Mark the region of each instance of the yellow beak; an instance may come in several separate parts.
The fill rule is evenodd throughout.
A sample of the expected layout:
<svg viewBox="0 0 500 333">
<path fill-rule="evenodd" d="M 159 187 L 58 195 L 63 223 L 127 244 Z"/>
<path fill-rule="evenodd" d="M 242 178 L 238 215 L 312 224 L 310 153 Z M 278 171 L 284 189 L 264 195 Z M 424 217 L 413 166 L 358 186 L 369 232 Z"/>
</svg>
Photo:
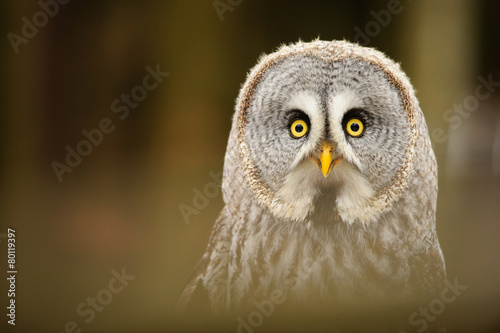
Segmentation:
<svg viewBox="0 0 500 333">
<path fill-rule="evenodd" d="M 333 167 L 341 158 L 342 157 L 338 157 L 334 159 L 333 150 L 334 152 L 333 146 L 328 143 L 324 140 L 321 148 L 320 153 L 319 166 L 325 178 L 328 176 L 331 171 Z"/>
</svg>

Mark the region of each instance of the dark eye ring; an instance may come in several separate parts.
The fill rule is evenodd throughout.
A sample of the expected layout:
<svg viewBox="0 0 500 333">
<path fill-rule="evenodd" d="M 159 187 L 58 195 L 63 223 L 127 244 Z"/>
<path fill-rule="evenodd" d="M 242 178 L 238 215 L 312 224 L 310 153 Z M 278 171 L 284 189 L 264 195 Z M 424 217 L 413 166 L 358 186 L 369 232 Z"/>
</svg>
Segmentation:
<svg viewBox="0 0 500 333">
<path fill-rule="evenodd" d="M 288 124 L 287 126 L 290 136 L 295 139 L 299 139 L 305 137 L 308 133 L 310 129 L 310 124 L 309 117 L 304 112 L 300 110 L 295 109 L 288 112 Z"/>
<path fill-rule="evenodd" d="M 357 108 L 353 108 L 346 112 L 343 118 L 342 122 L 342 126 L 344 130 L 346 135 L 355 138 L 362 136 L 373 121 L 373 117 L 370 112 L 366 110 Z"/>
</svg>

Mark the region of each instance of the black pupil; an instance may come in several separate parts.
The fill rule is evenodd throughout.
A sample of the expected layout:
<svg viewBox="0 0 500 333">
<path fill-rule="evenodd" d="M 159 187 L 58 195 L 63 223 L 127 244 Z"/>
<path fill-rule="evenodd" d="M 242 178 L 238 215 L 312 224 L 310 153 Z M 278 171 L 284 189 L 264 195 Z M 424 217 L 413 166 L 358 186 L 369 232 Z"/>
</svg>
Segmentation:
<svg viewBox="0 0 500 333">
<path fill-rule="evenodd" d="M 355 132 L 359 131 L 360 128 L 358 123 L 352 123 L 351 125 L 351 129 L 354 133 Z"/>
<path fill-rule="evenodd" d="M 297 124 L 295 127 L 295 129 L 297 133 L 301 133 L 304 129 L 302 124 Z"/>
</svg>

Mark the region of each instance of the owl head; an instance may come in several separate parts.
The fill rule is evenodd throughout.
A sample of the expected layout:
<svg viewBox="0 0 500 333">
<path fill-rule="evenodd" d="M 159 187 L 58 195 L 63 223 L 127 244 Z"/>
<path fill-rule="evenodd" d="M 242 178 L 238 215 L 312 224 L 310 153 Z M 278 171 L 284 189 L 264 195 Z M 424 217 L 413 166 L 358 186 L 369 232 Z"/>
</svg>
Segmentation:
<svg viewBox="0 0 500 333">
<path fill-rule="evenodd" d="M 429 146 L 427 129 L 411 84 L 398 65 L 379 51 L 343 41 L 324 42 L 319 40 L 309 43 L 299 43 L 282 47 L 276 52 L 263 57 L 250 72 L 238 98 L 226 157 L 223 190 L 239 179 L 245 179 L 243 191 L 224 190 L 225 200 L 230 207 L 238 195 L 255 198 L 261 206 L 267 207 L 276 218 L 304 221 L 314 213 L 333 214 L 349 225 L 356 222 L 365 224 L 375 220 L 408 190 L 408 183 L 418 181 L 418 175 L 414 172 L 415 152 L 424 146 L 418 135 L 425 131 L 425 143 Z"/>
</svg>

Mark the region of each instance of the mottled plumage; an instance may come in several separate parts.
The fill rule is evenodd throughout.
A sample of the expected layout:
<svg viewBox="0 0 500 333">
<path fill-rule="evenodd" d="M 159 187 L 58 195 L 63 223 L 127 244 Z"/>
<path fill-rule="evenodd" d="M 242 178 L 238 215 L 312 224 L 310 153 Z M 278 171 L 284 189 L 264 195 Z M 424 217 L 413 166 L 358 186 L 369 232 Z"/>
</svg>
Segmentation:
<svg viewBox="0 0 500 333">
<path fill-rule="evenodd" d="M 410 82 L 399 66 L 379 51 L 342 41 L 314 41 L 281 47 L 277 52 L 264 56 L 250 72 L 238 98 L 225 159 L 222 189 L 225 205 L 214 227 L 207 250 L 197 267 L 179 302 L 180 310 L 184 308 L 196 289 L 206 290 L 212 312 L 230 316 L 244 313 L 252 309 L 254 302 L 267 299 L 274 290 L 282 290 L 287 301 L 283 308 L 308 302 L 333 313 L 350 306 L 355 307 L 360 304 L 416 304 L 439 292 L 445 279 L 444 263 L 435 228 L 437 189 L 437 166 L 423 115 Z M 322 146 L 325 142 L 330 147 L 334 161 L 329 172 L 322 172 Z M 346 127 L 351 119 L 359 119 L 364 127 L 360 136 L 350 135 Z M 291 134 L 291 128 L 299 118 L 304 120 L 298 131 L 307 127 L 307 133 L 299 138 Z"/>
</svg>

